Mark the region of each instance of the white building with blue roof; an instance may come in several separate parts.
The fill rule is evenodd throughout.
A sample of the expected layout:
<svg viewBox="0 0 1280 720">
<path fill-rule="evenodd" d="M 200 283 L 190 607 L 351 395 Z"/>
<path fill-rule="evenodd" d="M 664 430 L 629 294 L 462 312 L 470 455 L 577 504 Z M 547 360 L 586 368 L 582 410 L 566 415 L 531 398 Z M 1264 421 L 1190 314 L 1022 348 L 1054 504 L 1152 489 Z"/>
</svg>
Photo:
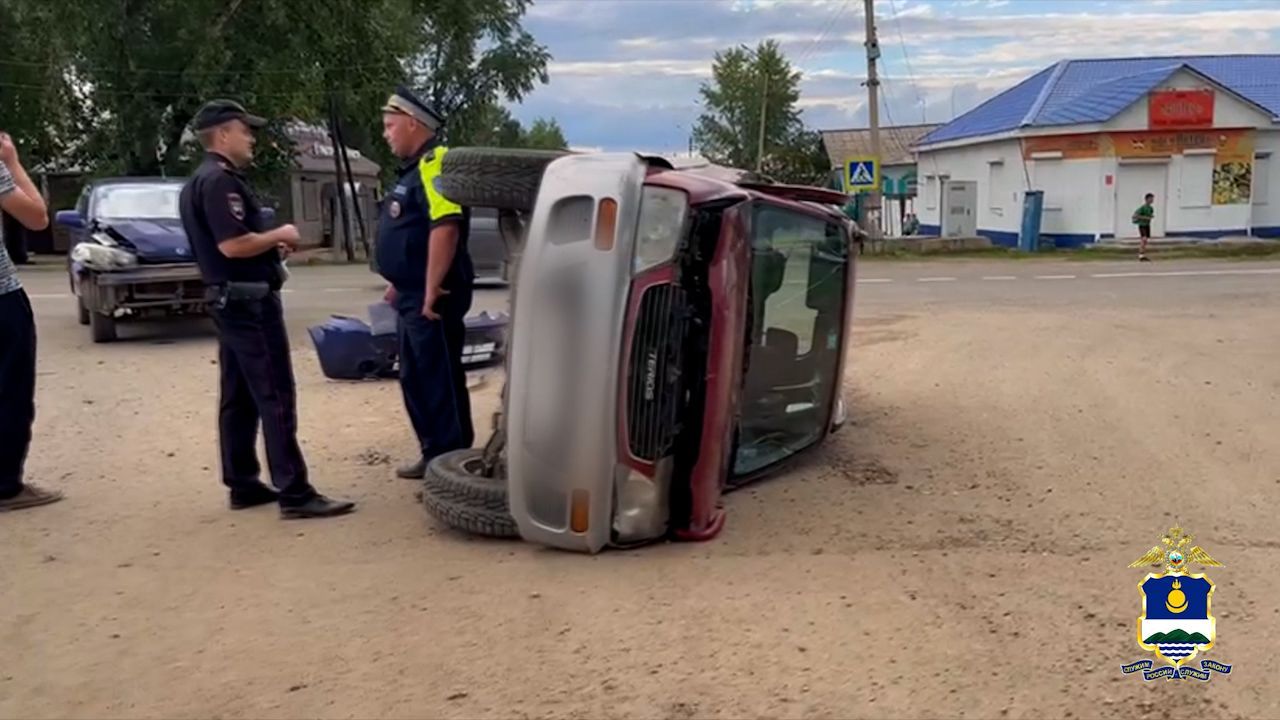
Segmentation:
<svg viewBox="0 0 1280 720">
<path fill-rule="evenodd" d="M 1152 237 L 1280 237 L 1280 170 L 1272 156 L 1280 150 L 1280 55 L 1235 55 L 1063 61 L 1045 69 L 926 135 L 915 146 L 921 194 L 916 208 L 923 233 L 950 236 L 987 236 L 999 245 L 1015 246 L 1022 220 L 1024 196 L 1029 189 L 1043 191 L 1042 237 L 1063 248 L 1138 235 L 1131 216 L 1148 192 L 1156 196 Z"/>
</svg>

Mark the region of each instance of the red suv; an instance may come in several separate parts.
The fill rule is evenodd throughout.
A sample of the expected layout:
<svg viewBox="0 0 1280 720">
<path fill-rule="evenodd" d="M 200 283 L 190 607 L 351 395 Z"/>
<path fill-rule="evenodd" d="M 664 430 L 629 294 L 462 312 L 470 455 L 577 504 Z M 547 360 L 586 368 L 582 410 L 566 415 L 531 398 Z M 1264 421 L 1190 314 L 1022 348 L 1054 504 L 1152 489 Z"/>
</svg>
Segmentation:
<svg viewBox="0 0 1280 720">
<path fill-rule="evenodd" d="M 725 524 L 721 494 L 773 472 L 798 454 L 813 448 L 843 423 L 842 381 L 854 289 L 857 228 L 840 210 L 848 197 L 825 189 L 721 180 L 635 154 L 561 154 L 459 147 L 446 155 L 440 190 L 457 203 L 504 208 L 503 227 L 513 246 L 513 307 L 503 404 L 488 446 L 441 456 L 430 463 L 422 497 L 428 509 L 447 524 L 481 534 L 512 537 L 587 553 L 670 538 L 705 541 Z"/>
</svg>

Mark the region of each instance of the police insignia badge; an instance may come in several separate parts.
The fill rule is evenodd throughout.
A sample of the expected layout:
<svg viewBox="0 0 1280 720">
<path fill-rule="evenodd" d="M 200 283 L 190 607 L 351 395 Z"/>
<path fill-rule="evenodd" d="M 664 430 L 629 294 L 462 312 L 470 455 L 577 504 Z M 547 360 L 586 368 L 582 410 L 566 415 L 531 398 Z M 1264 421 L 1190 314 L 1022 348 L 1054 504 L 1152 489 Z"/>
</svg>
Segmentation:
<svg viewBox="0 0 1280 720">
<path fill-rule="evenodd" d="M 1211 600 L 1215 586 L 1203 573 L 1187 574 L 1187 566 L 1193 563 L 1212 567 L 1223 567 L 1198 545 L 1192 545 L 1192 537 L 1175 525 L 1161 539 L 1161 543 L 1128 566 L 1132 568 L 1156 565 L 1164 566 L 1162 574 L 1149 573 L 1139 585 L 1143 598 L 1143 612 L 1137 621 L 1137 641 L 1141 648 L 1169 664 L 1154 670 L 1155 661 L 1148 659 L 1122 666 L 1122 673 L 1129 674 L 1142 671 L 1144 680 L 1167 679 L 1194 679 L 1208 682 L 1212 671 L 1228 675 L 1232 666 L 1209 660 L 1201 660 L 1199 669 L 1185 666 L 1198 655 L 1211 649 L 1216 641 L 1216 619 L 1211 614 Z"/>
<path fill-rule="evenodd" d="M 389 204 L 389 213 L 390 217 L 394 219 L 399 217 L 401 213 L 401 206 L 398 200 L 392 200 Z"/>
<path fill-rule="evenodd" d="M 235 219 L 240 220 L 244 220 L 245 212 L 244 200 L 239 193 L 229 193 L 227 197 L 230 212 Z"/>
</svg>

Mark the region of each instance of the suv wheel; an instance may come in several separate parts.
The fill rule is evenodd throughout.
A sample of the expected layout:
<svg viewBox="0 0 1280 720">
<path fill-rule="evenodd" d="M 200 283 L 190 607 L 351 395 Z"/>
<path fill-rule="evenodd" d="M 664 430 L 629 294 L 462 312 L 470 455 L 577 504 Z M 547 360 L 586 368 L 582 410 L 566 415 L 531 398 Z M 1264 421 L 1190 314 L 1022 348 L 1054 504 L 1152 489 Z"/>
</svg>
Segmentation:
<svg viewBox="0 0 1280 720">
<path fill-rule="evenodd" d="M 451 148 L 443 159 L 438 191 L 450 200 L 464 206 L 531 211 L 534 206 L 545 167 L 552 161 L 569 153 L 562 151 L 554 151 L 477 147 Z"/>
<path fill-rule="evenodd" d="M 483 536 L 502 538 L 520 538 L 519 531 L 509 511 L 507 488 L 504 477 L 489 478 L 483 475 L 484 464 L 483 449 L 466 449 L 443 454 L 431 460 L 428 464 L 423 482 L 423 502 L 429 513 L 450 527 Z"/>
</svg>

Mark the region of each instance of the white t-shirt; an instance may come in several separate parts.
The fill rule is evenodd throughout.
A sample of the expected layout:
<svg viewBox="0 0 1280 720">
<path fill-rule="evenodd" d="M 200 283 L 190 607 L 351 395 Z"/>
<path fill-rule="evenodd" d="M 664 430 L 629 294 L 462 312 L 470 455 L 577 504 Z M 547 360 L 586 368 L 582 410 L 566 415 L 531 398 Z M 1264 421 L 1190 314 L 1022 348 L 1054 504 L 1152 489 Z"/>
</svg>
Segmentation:
<svg viewBox="0 0 1280 720">
<path fill-rule="evenodd" d="M 3 222 L 0 222 L 0 295 L 12 292 L 21 288 L 16 268 L 12 262 L 4 242 Z M 17 189 L 11 173 L 4 163 L 0 161 L 0 199 Z"/>
</svg>

